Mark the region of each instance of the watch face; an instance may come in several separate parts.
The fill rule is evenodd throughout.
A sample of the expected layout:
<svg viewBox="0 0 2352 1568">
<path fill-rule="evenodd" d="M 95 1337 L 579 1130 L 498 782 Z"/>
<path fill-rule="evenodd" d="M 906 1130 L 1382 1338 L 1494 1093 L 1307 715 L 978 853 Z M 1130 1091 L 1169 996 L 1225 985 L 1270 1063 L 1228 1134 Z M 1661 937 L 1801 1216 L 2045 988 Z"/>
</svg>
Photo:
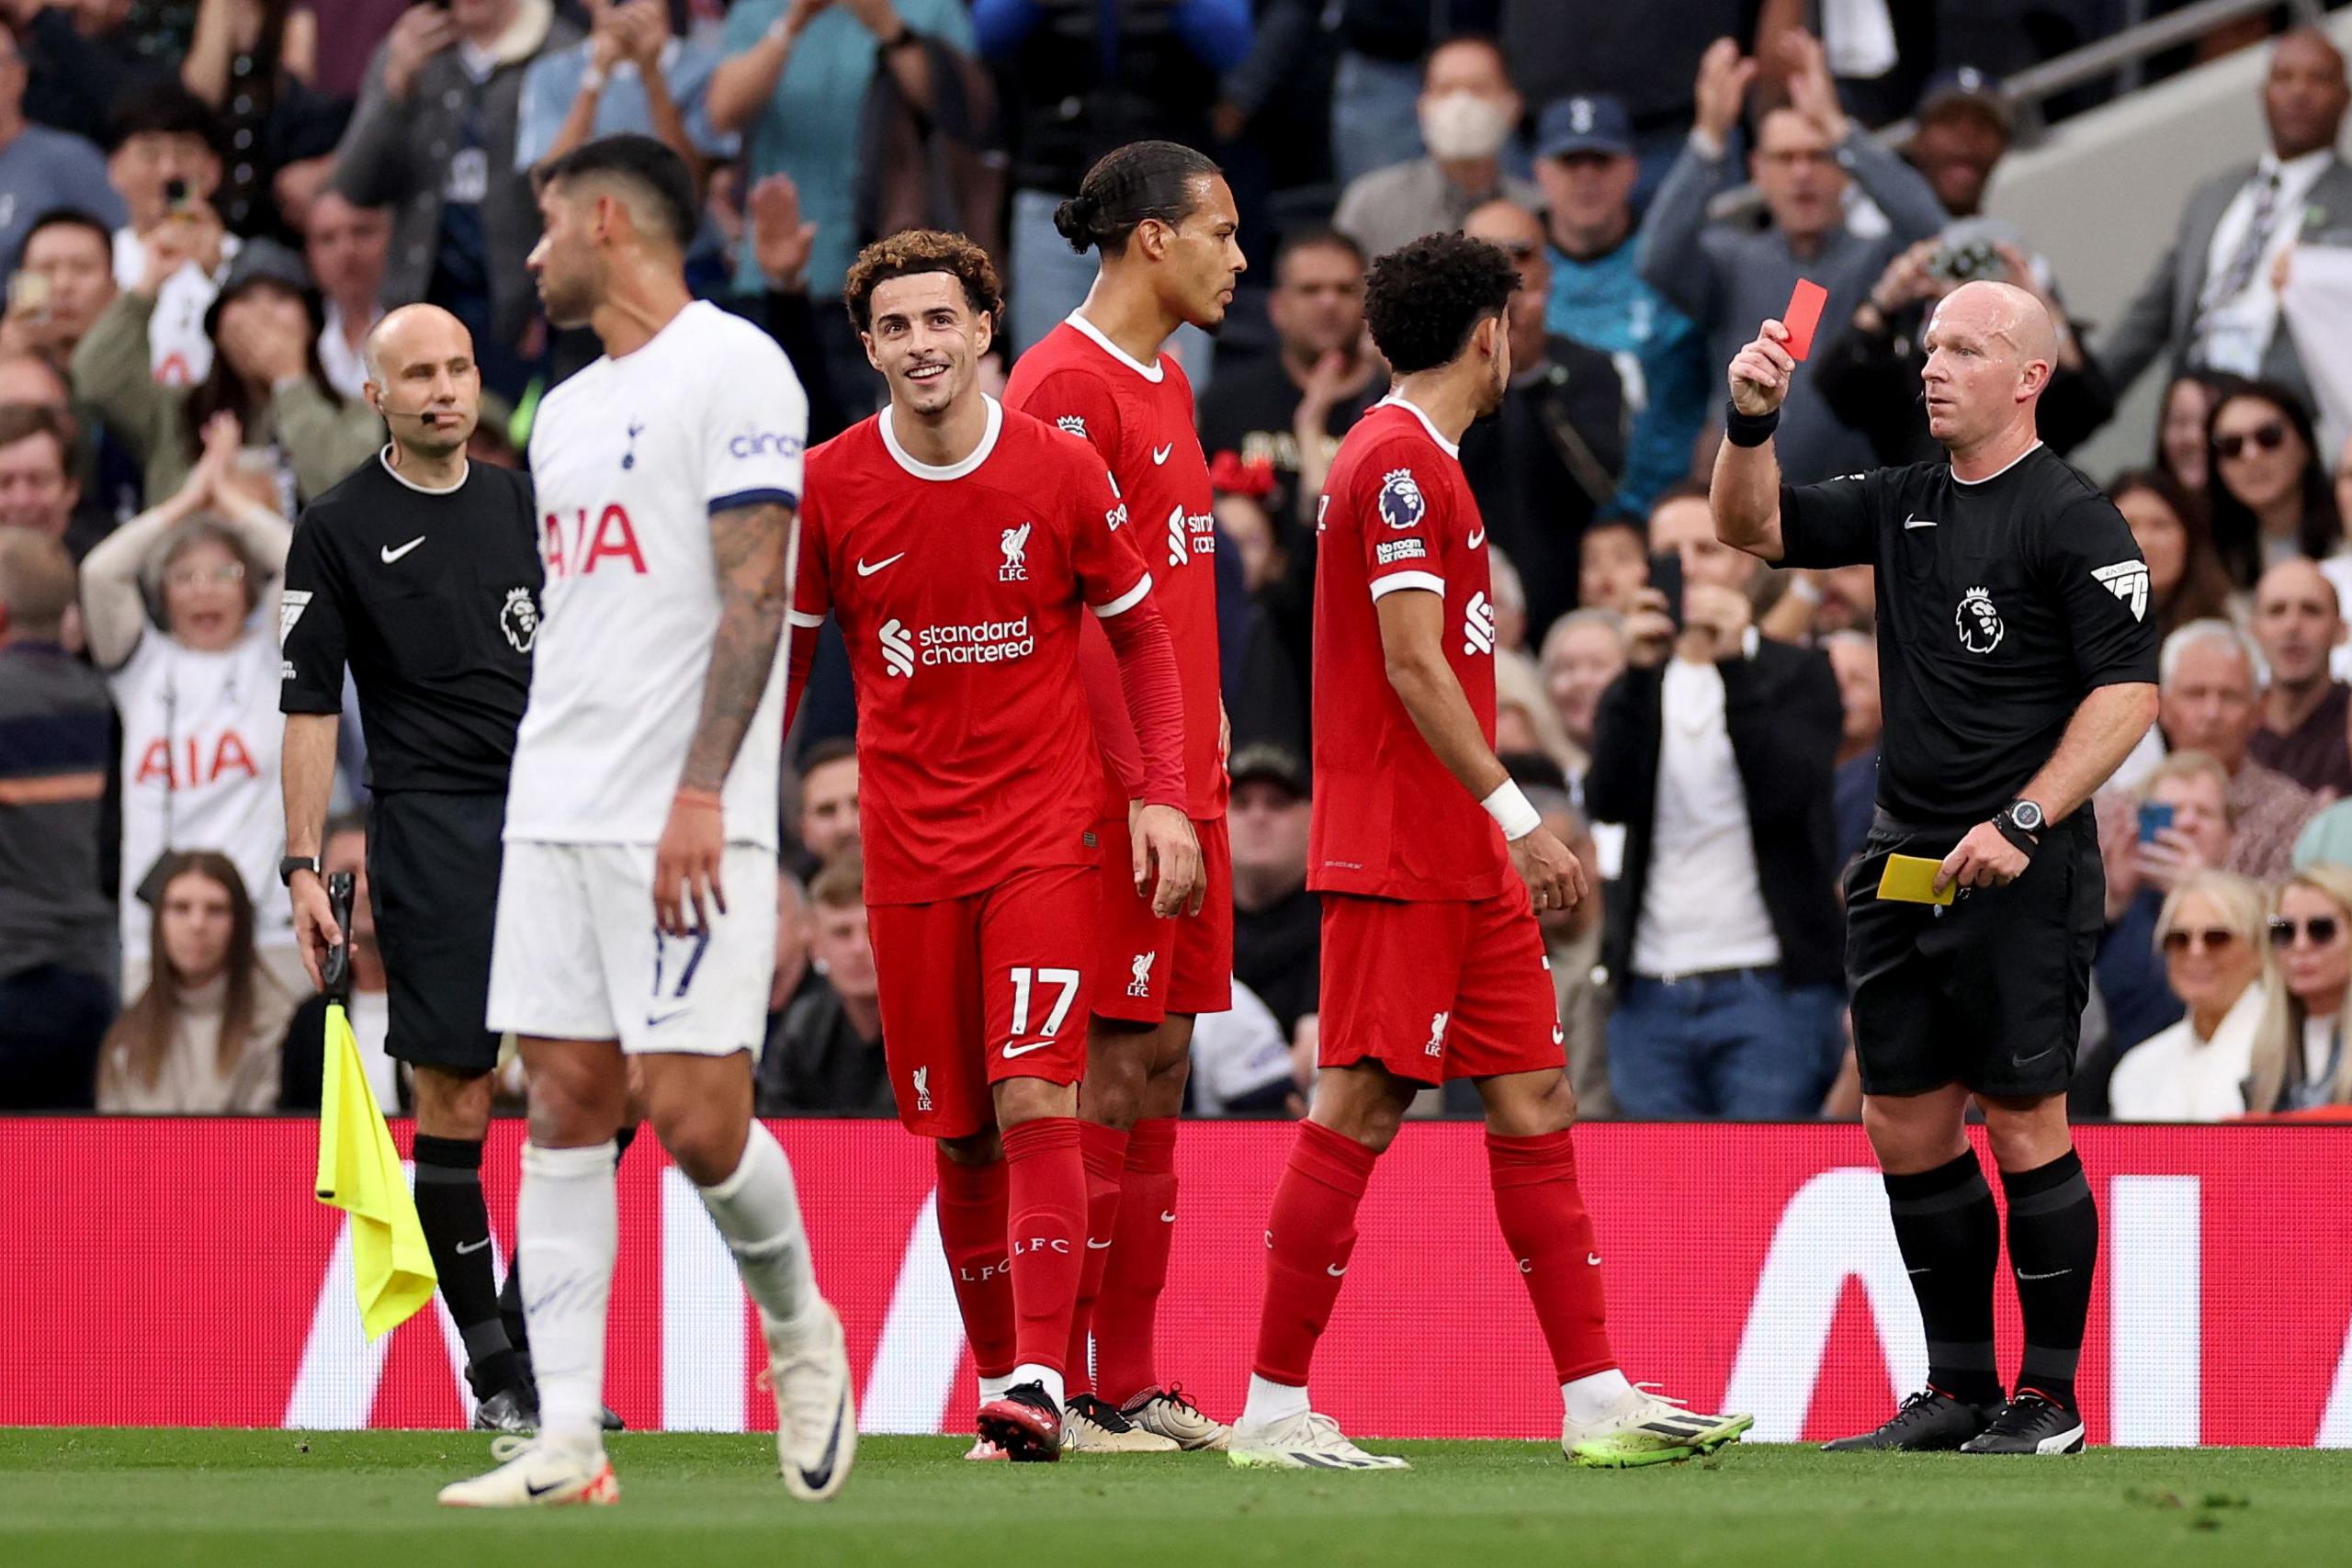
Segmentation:
<svg viewBox="0 0 2352 1568">
<path fill-rule="evenodd" d="M 2019 801 L 2013 806 L 2011 815 L 2017 826 L 2028 832 L 2039 831 L 2043 825 L 2043 813 L 2037 804 L 2030 801 Z"/>
</svg>

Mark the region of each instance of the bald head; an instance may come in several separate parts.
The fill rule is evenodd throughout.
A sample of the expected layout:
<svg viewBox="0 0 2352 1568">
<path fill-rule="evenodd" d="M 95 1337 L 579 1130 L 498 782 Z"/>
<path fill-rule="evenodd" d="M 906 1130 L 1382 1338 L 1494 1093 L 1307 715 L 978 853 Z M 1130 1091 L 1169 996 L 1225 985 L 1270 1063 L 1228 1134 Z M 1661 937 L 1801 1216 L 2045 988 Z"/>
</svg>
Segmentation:
<svg viewBox="0 0 2352 1568">
<path fill-rule="evenodd" d="M 1964 318 L 1984 331 L 2006 341 L 2020 360 L 2053 361 L 2056 354 L 2056 333 L 2046 308 L 2033 293 L 2005 281 L 1977 280 L 1962 284 L 1942 301 L 1935 314 L 1939 321 Z"/>
<path fill-rule="evenodd" d="M 2346 634 L 2335 587 L 2313 561 L 2296 556 L 2266 570 L 2256 584 L 2251 629 L 2267 661 L 2274 685 L 2297 693 L 2315 691 L 2328 681 L 2330 657 Z"/>
<path fill-rule="evenodd" d="M 0 644 L 17 639 L 55 641 L 62 633 L 64 616 L 76 597 L 75 570 L 71 557 L 60 540 L 27 528 L 0 527 Z"/>
<path fill-rule="evenodd" d="M 2029 444 L 2032 435 L 2035 406 L 2047 385 L 2056 353 L 2056 332 L 2041 302 L 2029 291 L 2006 283 L 1975 280 L 1955 289 L 1938 305 L 1921 342 L 1929 355 L 1921 374 L 1931 434 L 1959 458 L 1963 453 L 2006 445 L 2006 436 L 2020 432 Z"/>
<path fill-rule="evenodd" d="M 2285 160 L 2335 145 L 2352 92 L 2347 86 L 2346 59 L 2324 29 L 2302 26 L 2282 36 L 2274 50 L 2263 87 L 2264 110 L 2277 156 Z"/>
<path fill-rule="evenodd" d="M 463 449 L 479 419 L 481 380 L 470 335 L 464 324 L 449 311 L 431 304 L 412 304 L 390 311 L 372 329 L 363 347 L 368 401 L 385 419 L 396 447 L 438 459 Z"/>
</svg>

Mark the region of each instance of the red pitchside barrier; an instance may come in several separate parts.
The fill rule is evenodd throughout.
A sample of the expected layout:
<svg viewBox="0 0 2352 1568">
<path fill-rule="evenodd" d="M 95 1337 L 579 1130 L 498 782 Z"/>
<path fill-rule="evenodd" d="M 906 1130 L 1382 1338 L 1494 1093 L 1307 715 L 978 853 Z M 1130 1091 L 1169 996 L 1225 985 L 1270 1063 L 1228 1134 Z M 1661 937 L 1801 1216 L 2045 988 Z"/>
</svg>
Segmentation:
<svg viewBox="0 0 2352 1568">
<path fill-rule="evenodd" d="M 343 1217 L 311 1198 L 315 1126 L 300 1121 L 0 1120 L 0 1424 L 450 1427 L 466 1417 L 455 1332 L 436 1308 L 371 1348 L 359 1336 Z M 1613 1337 L 1626 1372 L 1707 1407 L 1754 1410 L 1759 1439 L 1815 1439 L 1874 1423 L 1924 1372 L 1918 1324 L 1862 1134 L 1850 1126 L 1596 1125 L 1579 1132 L 1580 1166 L 1606 1266 Z M 2102 1211 L 2104 1251 L 2081 1380 L 2094 1442 L 2352 1446 L 2352 1127 L 2088 1128 L 2079 1137 Z M 1548 1437 L 1557 1434 L 1558 1398 L 1520 1280 L 1491 1218 L 1483 1144 L 1475 1125 L 1414 1124 L 1383 1162 L 1363 1211 L 1361 1243 L 1314 1378 L 1317 1404 L 1363 1437 Z M 974 1393 L 931 1213 L 931 1153 L 891 1123 L 792 1121 L 775 1124 L 797 1171 L 822 1284 L 846 1321 L 867 1430 L 968 1430 Z M 738 1429 L 773 1425 L 753 1325 L 699 1201 L 647 1138 L 625 1158 L 607 1396 L 636 1428 Z M 1185 1184 L 1159 1364 L 1215 1415 L 1235 1415 L 1248 1369 L 1262 1277 L 1262 1218 L 1293 1135 L 1282 1123 L 1192 1123 L 1179 1145 Z M 511 1244 L 519 1123 L 496 1129 L 486 1168 L 501 1256 Z M 2003 1365 L 2013 1369 L 2020 1337 L 2013 1291 L 1999 1292 Z"/>
</svg>

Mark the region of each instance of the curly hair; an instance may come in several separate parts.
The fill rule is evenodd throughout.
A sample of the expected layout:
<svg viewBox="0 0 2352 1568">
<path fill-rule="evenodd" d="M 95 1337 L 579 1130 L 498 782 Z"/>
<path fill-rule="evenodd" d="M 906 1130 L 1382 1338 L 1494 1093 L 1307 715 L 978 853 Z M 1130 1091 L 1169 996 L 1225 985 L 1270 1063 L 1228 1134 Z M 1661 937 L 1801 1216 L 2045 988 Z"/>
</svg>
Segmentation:
<svg viewBox="0 0 2352 1568">
<path fill-rule="evenodd" d="M 1427 235 L 1375 260 L 1367 277 L 1365 312 L 1375 344 L 1396 374 L 1405 376 L 1447 364 L 1461 355 L 1480 321 L 1502 315 L 1519 285 L 1518 274 L 1506 254 L 1496 246 L 1455 233 Z"/>
<path fill-rule="evenodd" d="M 1094 247 L 1104 256 L 1121 255 L 1136 227 L 1147 219 L 1179 225 L 1198 207 L 1206 181 L 1221 175 L 1220 165 L 1194 149 L 1169 141 L 1142 141 L 1121 146 L 1096 162 L 1082 179 L 1078 195 L 1058 204 L 1052 217 L 1057 229 L 1077 254 Z"/>
<path fill-rule="evenodd" d="M 998 275 L 985 250 L 962 233 L 928 230 L 909 230 L 870 243 L 861 250 L 845 276 L 844 302 L 858 333 L 870 331 L 872 297 L 877 285 L 895 278 L 929 273 L 945 273 L 956 278 L 972 310 L 993 321 L 1002 310 L 1002 298 Z"/>
</svg>

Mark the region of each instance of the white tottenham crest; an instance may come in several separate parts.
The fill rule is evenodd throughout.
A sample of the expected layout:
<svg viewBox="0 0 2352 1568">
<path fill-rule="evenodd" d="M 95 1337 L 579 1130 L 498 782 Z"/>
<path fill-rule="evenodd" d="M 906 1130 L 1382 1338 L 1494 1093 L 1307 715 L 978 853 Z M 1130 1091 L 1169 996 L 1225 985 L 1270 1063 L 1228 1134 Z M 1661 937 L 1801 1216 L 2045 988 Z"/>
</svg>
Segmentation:
<svg viewBox="0 0 2352 1568">
<path fill-rule="evenodd" d="M 1450 1011 L 1440 1011 L 1433 1014 L 1431 1024 L 1431 1033 L 1425 1048 L 1426 1055 L 1432 1057 L 1441 1056 L 1443 1036 L 1450 1019 Z"/>
<path fill-rule="evenodd" d="M 1493 654 L 1495 645 L 1495 610 L 1484 592 L 1475 592 L 1465 608 L 1464 651 L 1465 655 Z"/>
<path fill-rule="evenodd" d="M 539 621 L 538 607 L 529 589 L 516 586 L 506 594 L 500 616 L 501 628 L 509 643 L 517 652 L 529 653 L 533 648 Z"/>
<path fill-rule="evenodd" d="M 2005 634 L 2005 626 L 1990 597 L 1989 589 L 1982 585 L 1968 588 L 1956 609 L 1955 622 L 1962 645 L 1970 651 L 1981 655 L 1989 654 L 1998 647 Z"/>
<path fill-rule="evenodd" d="M 912 638 L 903 623 L 894 617 L 884 624 L 878 634 L 881 656 L 888 673 L 900 678 L 910 678 L 915 667 Z"/>
<path fill-rule="evenodd" d="M 2092 575 L 2131 610 L 2135 620 L 2143 620 L 2150 592 L 2150 579 L 2147 566 L 2141 560 L 2126 560 L 2092 570 Z"/>
<path fill-rule="evenodd" d="M 1385 473 L 1378 497 L 1378 508 L 1383 518 L 1391 528 L 1398 530 L 1409 529 L 1419 525 L 1426 513 L 1426 501 L 1410 468 L 1399 468 Z"/>
<path fill-rule="evenodd" d="M 1150 976 L 1157 955 L 1157 952 L 1148 952 L 1136 954 L 1131 961 L 1131 978 L 1125 993 L 1132 998 L 1143 998 L 1148 996 Z"/>
<path fill-rule="evenodd" d="M 1017 527 L 1001 530 L 1001 547 L 1004 559 L 999 572 L 1000 581 L 1026 581 L 1025 548 L 1032 531 L 1033 524 L 1025 522 Z"/>
<path fill-rule="evenodd" d="M 915 1067 L 912 1072 L 912 1086 L 917 1100 L 916 1108 L 918 1111 L 931 1111 L 933 1108 L 928 1084 L 929 1067 Z"/>
</svg>

